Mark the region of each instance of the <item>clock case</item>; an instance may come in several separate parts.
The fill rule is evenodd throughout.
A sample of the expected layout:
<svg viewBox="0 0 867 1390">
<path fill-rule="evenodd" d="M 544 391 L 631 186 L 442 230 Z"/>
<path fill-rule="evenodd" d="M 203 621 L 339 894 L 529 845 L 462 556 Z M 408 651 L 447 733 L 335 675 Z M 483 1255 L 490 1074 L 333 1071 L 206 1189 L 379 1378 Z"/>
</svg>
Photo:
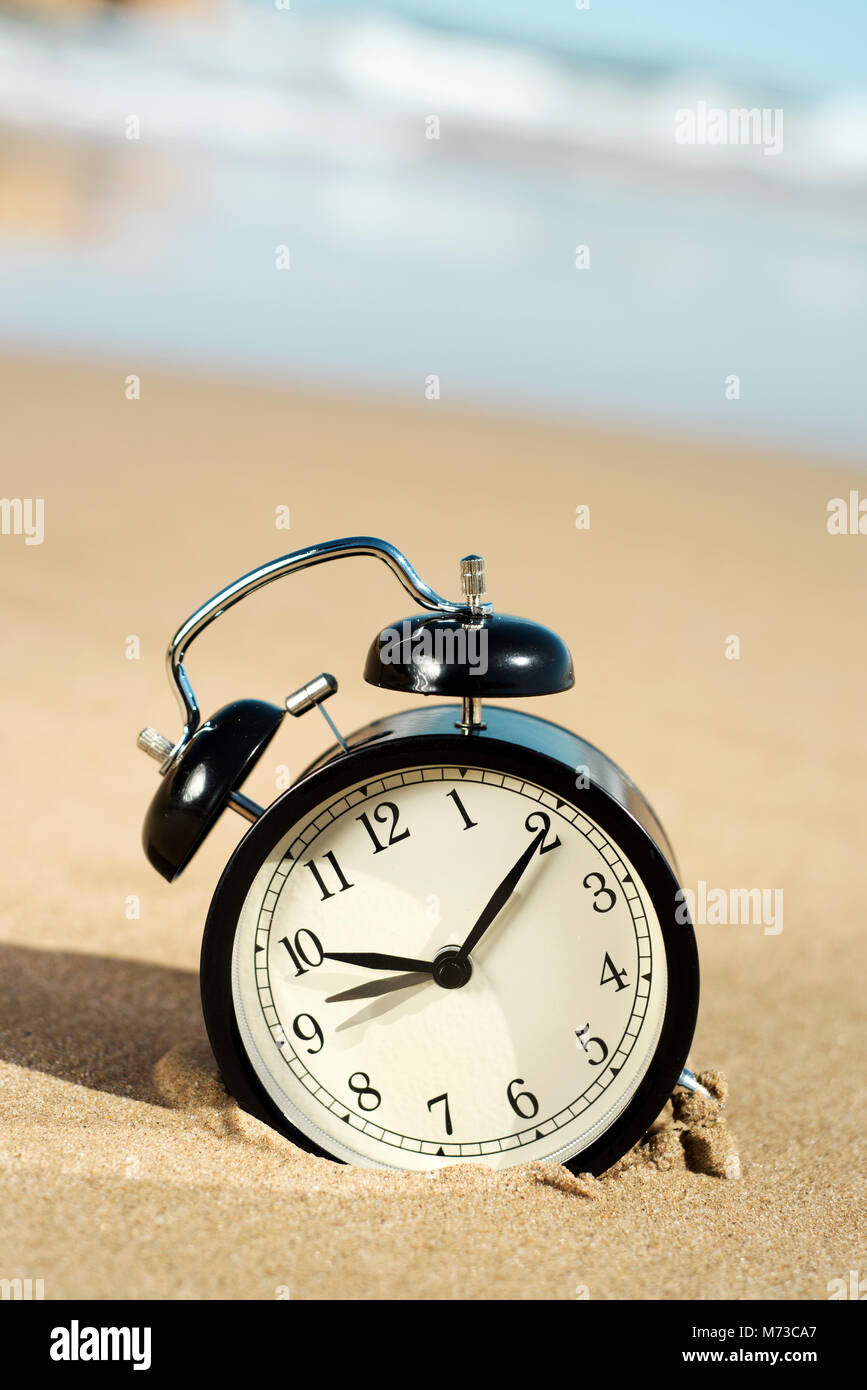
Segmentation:
<svg viewBox="0 0 867 1390">
<path fill-rule="evenodd" d="M 467 735 L 455 728 L 461 713 L 460 705 L 438 705 L 396 713 L 365 726 L 347 740 L 348 752 L 335 745 L 269 807 L 237 847 L 218 884 L 207 919 L 201 954 L 201 995 L 208 1035 L 225 1083 L 245 1110 L 277 1129 L 305 1150 L 335 1160 L 324 1135 L 321 1145 L 289 1122 L 262 1086 L 245 1051 L 235 1017 L 232 990 L 232 958 L 235 930 L 250 884 L 275 843 L 320 804 L 358 782 L 375 781 L 403 767 L 431 765 L 481 767 L 534 782 L 595 820 L 630 860 L 643 881 L 659 919 L 666 957 L 668 984 L 665 1016 L 654 1057 L 634 1096 L 608 1130 L 564 1164 L 575 1173 L 602 1173 L 641 1139 L 659 1115 L 676 1084 L 687 1057 L 696 1021 L 699 993 L 698 957 L 692 925 L 676 921 L 678 884 L 671 847 L 655 813 L 632 781 L 598 749 L 556 724 L 521 711 L 493 706 L 485 708 L 485 727 Z M 577 769 L 587 769 L 588 787 L 576 787 Z"/>
</svg>

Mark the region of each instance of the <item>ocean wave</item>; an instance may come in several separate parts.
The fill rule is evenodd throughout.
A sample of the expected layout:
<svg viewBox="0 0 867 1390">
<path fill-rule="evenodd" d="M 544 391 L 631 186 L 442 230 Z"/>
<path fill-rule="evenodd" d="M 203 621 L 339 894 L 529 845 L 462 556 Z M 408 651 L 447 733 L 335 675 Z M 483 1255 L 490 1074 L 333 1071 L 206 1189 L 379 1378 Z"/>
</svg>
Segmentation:
<svg viewBox="0 0 867 1390">
<path fill-rule="evenodd" d="M 653 175 L 749 184 L 751 189 L 849 190 L 867 186 L 867 95 L 854 91 L 815 97 L 762 90 L 704 71 L 579 56 L 427 26 L 385 13 L 302 16 L 293 11 L 228 0 L 204 12 L 115 11 L 65 24 L 0 19 L 0 125 L 122 141 L 126 115 L 138 115 L 144 139 L 299 161 L 331 159 L 339 163 L 400 163 L 424 157 L 424 120 L 433 114 L 440 122 L 439 158 L 485 160 L 504 165 L 581 169 L 588 160 Z M 785 159 L 769 159 L 754 145 L 684 147 L 675 138 L 677 112 L 703 104 L 727 111 L 770 104 L 785 114 Z"/>
</svg>

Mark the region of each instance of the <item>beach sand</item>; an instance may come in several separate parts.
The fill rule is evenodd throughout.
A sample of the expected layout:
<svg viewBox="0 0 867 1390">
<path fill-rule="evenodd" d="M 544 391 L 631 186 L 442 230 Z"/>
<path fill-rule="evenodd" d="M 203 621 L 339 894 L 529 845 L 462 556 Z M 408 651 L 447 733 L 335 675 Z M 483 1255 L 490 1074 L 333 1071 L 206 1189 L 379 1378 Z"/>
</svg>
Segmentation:
<svg viewBox="0 0 867 1390">
<path fill-rule="evenodd" d="M 0 1276 L 43 1278 L 46 1298 L 828 1298 L 830 1281 L 867 1268 L 864 1216 L 864 1025 L 865 537 L 828 535 L 826 503 L 860 483 L 846 468 L 630 434 L 455 412 L 441 402 L 393 403 L 217 381 L 137 367 L 11 360 L 2 367 L 6 496 L 45 498 L 45 543 L 2 536 L 4 849 L 0 1045 Z M 622 765 L 651 799 L 675 845 L 685 886 L 783 889 L 782 931 L 756 924 L 698 926 L 704 992 L 691 1063 L 726 1073 L 741 1176 L 717 1177 L 686 1166 L 669 1117 L 657 1164 L 643 1157 L 594 1182 L 575 1181 L 561 1169 L 451 1169 L 438 1176 L 382 1176 L 309 1157 L 236 1109 L 217 1081 L 199 1016 L 197 968 L 201 931 L 215 880 L 244 827 L 227 814 L 182 879 L 170 887 L 149 868 L 140 849 L 140 823 L 156 784 L 156 766 L 135 748 L 136 731 L 147 722 L 176 737 L 179 717 L 163 672 L 163 648 L 177 624 L 222 584 L 273 555 L 337 535 L 368 533 L 394 541 L 440 592 L 455 593 L 460 555 L 484 553 L 494 605 L 547 622 L 570 642 L 578 669 L 574 691 L 525 706 L 586 736 Z M 405 703 L 360 681 L 366 644 L 409 606 L 384 566 L 360 560 L 305 573 L 259 594 L 202 638 L 188 664 L 205 712 L 242 695 L 277 700 L 323 669 L 336 673 L 342 689 L 328 707 L 344 732 Z M 329 741 L 314 714 L 283 729 L 244 790 L 262 802 L 274 798 L 280 764 L 297 774 Z M 141 370 L 142 400 L 124 400 L 123 378 Z M 291 531 L 274 528 L 279 506 L 291 508 Z M 575 529 L 580 504 L 590 506 L 590 530 Z M 740 637 L 740 660 L 724 656 L 729 636 Z"/>
</svg>

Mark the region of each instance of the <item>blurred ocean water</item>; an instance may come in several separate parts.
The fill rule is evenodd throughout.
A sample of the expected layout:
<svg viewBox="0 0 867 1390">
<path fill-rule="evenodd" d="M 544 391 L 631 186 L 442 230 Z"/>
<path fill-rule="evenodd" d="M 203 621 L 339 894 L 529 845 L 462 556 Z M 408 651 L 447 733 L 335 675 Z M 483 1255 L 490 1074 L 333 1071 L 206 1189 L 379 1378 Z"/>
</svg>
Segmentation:
<svg viewBox="0 0 867 1390">
<path fill-rule="evenodd" d="M 855 36 L 810 64 L 792 40 L 768 62 L 760 41 L 721 54 L 713 35 L 659 22 L 683 15 L 680 4 L 653 6 L 658 22 L 646 41 L 559 4 L 300 4 L 285 10 L 259 0 L 228 0 L 206 10 L 87 11 L 53 23 L 0 14 L 0 345 L 113 355 L 123 375 L 152 360 L 422 397 L 426 377 L 438 374 L 443 398 L 717 434 L 864 457 L 862 365 L 867 355 L 867 98 Z M 757 107 L 783 111 L 783 149 L 677 144 L 676 113 L 702 103 L 725 110 Z M 740 400 L 726 399 L 725 381 L 740 377 Z M 279 246 L 289 247 L 289 270 L 274 267 Z"/>
</svg>

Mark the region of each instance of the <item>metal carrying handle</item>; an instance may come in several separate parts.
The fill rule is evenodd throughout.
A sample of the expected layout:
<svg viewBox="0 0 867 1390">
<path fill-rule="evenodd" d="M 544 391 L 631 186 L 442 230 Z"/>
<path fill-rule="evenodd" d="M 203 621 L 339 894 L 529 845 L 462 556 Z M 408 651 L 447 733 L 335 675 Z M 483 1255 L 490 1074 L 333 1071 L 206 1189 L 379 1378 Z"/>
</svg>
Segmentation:
<svg viewBox="0 0 867 1390">
<path fill-rule="evenodd" d="M 181 738 L 168 755 L 160 771 L 168 771 L 196 731 L 201 721 L 200 710 L 184 662 L 190 644 L 205 628 L 245 597 L 268 584 L 287 575 L 334 559 L 366 555 L 377 557 L 387 564 L 407 592 L 424 608 L 452 614 L 466 613 L 469 603 L 446 600 L 423 581 L 400 550 L 389 543 L 375 537 L 347 537 L 317 544 L 275 559 L 245 574 L 221 590 L 192 614 L 175 633 L 167 650 L 167 671 L 180 703 L 184 724 Z M 483 611 L 490 611 L 491 604 L 480 605 Z"/>
</svg>

